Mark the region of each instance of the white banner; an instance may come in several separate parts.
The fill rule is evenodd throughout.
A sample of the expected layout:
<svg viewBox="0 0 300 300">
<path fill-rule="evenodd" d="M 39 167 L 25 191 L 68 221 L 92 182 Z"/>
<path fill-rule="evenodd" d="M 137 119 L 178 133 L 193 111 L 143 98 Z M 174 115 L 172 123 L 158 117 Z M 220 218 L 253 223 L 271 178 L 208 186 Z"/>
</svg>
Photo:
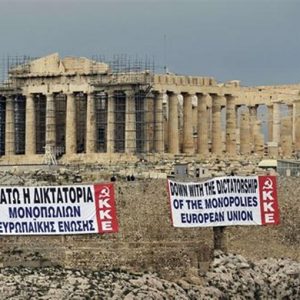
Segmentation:
<svg viewBox="0 0 300 300">
<path fill-rule="evenodd" d="M 105 233 L 118 232 L 118 227 L 114 199 L 114 186 L 110 183 L 104 184 L 70 186 L 19 187 L 0 187 L 0 235 L 47 235 L 70 234 Z"/>
<path fill-rule="evenodd" d="M 200 227 L 217 226 L 240 225 L 254 225 L 279 224 L 279 213 L 277 199 L 276 180 L 276 176 L 251 176 L 247 177 L 229 176 L 217 178 L 204 182 L 176 182 L 168 179 L 168 189 L 171 211 L 171 215 L 173 226 L 178 227 Z"/>
</svg>

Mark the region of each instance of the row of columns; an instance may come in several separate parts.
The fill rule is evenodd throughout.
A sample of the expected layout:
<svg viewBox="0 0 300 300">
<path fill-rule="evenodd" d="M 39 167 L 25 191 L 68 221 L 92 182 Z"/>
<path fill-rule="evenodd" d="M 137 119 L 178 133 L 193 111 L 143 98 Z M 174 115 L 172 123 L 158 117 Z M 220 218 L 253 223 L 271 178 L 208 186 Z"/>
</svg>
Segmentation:
<svg viewBox="0 0 300 300">
<path fill-rule="evenodd" d="M 124 92 L 126 97 L 125 116 L 125 153 L 136 153 L 136 111 L 135 94 L 133 90 L 127 90 Z M 77 151 L 76 121 L 76 101 L 74 93 L 66 93 L 66 124 L 65 143 L 66 145 L 65 154 L 75 154 Z M 26 155 L 32 155 L 36 154 L 36 125 L 35 93 L 26 95 L 25 152 Z M 160 153 L 164 152 L 163 135 L 163 116 L 162 112 L 163 106 L 163 93 L 155 93 L 152 119 L 154 123 L 153 134 L 153 150 Z M 96 153 L 96 123 L 95 100 L 93 93 L 86 93 L 87 104 L 86 133 L 86 153 Z M 54 147 L 56 143 L 56 115 L 54 95 L 50 93 L 45 95 L 46 103 L 45 146 L 49 146 Z M 14 102 L 12 97 L 6 97 L 6 114 L 5 155 L 11 155 L 15 154 L 14 113 Z M 115 133 L 116 127 L 115 104 L 114 91 L 108 91 L 107 96 L 109 100 L 107 102 L 107 152 L 112 154 L 115 150 Z"/>
<path fill-rule="evenodd" d="M 208 154 L 209 150 L 208 146 L 209 142 L 209 124 L 210 118 L 208 108 L 208 99 L 209 95 L 203 94 L 197 94 L 198 105 L 197 106 L 197 152 L 200 154 Z M 178 154 L 180 150 L 179 148 L 178 99 L 178 94 L 170 92 L 167 93 L 168 97 L 168 153 Z M 187 93 L 183 93 L 183 152 L 189 154 L 195 154 L 193 133 L 192 104 L 192 98 L 196 95 Z M 218 154 L 222 154 L 222 139 L 221 134 L 222 130 L 221 125 L 221 111 L 222 97 L 217 94 L 211 94 L 212 100 L 212 109 L 211 144 L 211 152 Z M 226 116 L 227 120 L 226 125 L 226 130 L 227 134 L 226 139 L 226 152 L 234 154 L 236 151 L 236 123 L 234 99 L 233 95 L 226 95 Z"/>
<path fill-rule="evenodd" d="M 240 121 L 238 129 L 237 109 L 240 107 L 236 105 L 234 96 L 229 94 L 223 96 L 216 94 L 194 94 L 182 93 L 183 103 L 183 133 L 182 152 L 189 154 L 195 153 L 207 155 L 209 151 L 209 136 L 211 143 L 211 152 L 220 155 L 223 151 L 221 109 L 224 104 L 226 109 L 225 138 L 225 152 L 231 155 L 237 155 L 237 130 L 240 136 L 239 143 L 239 154 L 248 154 L 252 152 L 264 154 L 264 139 L 261 122 L 257 117 L 257 105 L 248 106 L 247 111 L 242 111 L 239 117 Z M 300 152 L 300 100 L 296 100 L 293 104 L 288 106 L 289 111 L 289 115 L 281 120 L 281 102 L 274 102 L 268 106 L 268 140 L 277 146 L 277 155 L 278 153 L 278 145 L 281 145 L 283 156 L 292 156 L 292 145 L 294 140 L 294 149 Z M 178 107 L 178 94 L 171 92 L 167 92 L 168 102 L 168 142 L 167 147 L 169 153 L 176 154 L 180 152 L 180 133 L 178 121 L 179 114 Z M 197 142 L 194 150 L 192 115 L 192 98 L 197 96 Z M 208 104 L 211 97 L 211 113 Z M 274 147 L 270 144 L 270 148 Z"/>
<path fill-rule="evenodd" d="M 274 102 L 273 105 L 268 105 L 268 127 L 269 141 L 272 141 L 272 145 L 269 145 L 270 151 L 269 151 L 273 156 L 277 156 L 279 149 L 279 144 L 281 149 L 281 154 L 284 156 L 291 156 L 294 148 L 296 152 L 300 151 L 300 145 L 295 137 L 295 133 L 299 131 L 297 123 L 299 119 L 299 114 L 298 117 L 295 113 L 299 108 L 299 101 L 297 100 L 292 104 L 287 105 L 287 116 L 281 118 L 281 102 Z"/>
<path fill-rule="evenodd" d="M 223 150 L 221 118 L 221 110 L 224 103 L 223 96 L 216 94 L 199 94 L 182 93 L 183 99 L 183 152 L 189 154 L 198 153 L 206 156 L 209 151 L 209 140 L 211 140 L 211 153 L 221 154 Z M 281 143 L 283 152 L 287 155 L 291 154 L 293 141 L 296 152 L 300 150 L 300 99 L 289 106 L 289 116 L 281 120 L 280 115 L 280 102 L 274 102 L 268 106 L 268 128 L 269 140 L 276 144 Z M 260 123 L 257 119 L 257 106 L 248 106 L 248 112 L 242 111 L 240 115 L 239 133 L 240 137 L 240 154 L 247 154 L 253 151 L 259 153 L 263 151 L 264 143 Z M 167 128 L 168 148 L 169 153 L 177 154 L 180 152 L 178 94 L 171 92 L 167 92 L 168 102 L 168 124 Z M 231 155 L 235 155 L 237 150 L 237 108 L 234 95 L 225 94 L 226 122 L 225 151 Z M 153 113 L 151 120 L 153 127 L 153 145 L 154 151 L 160 153 L 164 152 L 163 103 L 165 94 L 161 92 L 154 92 L 155 96 L 153 103 Z M 132 90 L 126 91 L 125 153 L 135 153 L 136 134 L 135 105 L 135 96 Z M 77 153 L 76 120 L 76 105 L 74 93 L 67 93 L 66 123 L 66 154 L 73 154 Z M 26 96 L 26 119 L 25 154 L 32 155 L 36 153 L 36 113 L 33 93 Z M 94 153 L 96 149 L 96 127 L 95 100 L 93 94 L 87 93 L 86 153 Z M 14 105 L 13 98 L 7 96 L 6 103 L 6 120 L 5 151 L 7 155 L 14 154 L 15 137 L 14 132 Z M 46 146 L 55 146 L 56 138 L 55 109 L 54 94 L 46 94 Z M 114 153 L 115 129 L 115 107 L 113 91 L 109 91 L 107 105 L 107 152 Z M 193 108 L 192 99 L 197 96 L 197 135 L 196 152 L 194 146 L 192 112 Z M 211 113 L 208 107 L 211 101 Z"/>
</svg>

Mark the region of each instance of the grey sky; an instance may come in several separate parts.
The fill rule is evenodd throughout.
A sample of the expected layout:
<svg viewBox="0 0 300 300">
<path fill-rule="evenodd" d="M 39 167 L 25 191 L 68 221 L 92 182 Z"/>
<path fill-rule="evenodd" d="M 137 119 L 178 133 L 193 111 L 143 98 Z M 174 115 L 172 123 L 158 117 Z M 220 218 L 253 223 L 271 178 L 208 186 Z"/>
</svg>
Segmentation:
<svg viewBox="0 0 300 300">
<path fill-rule="evenodd" d="M 291 83 L 300 82 L 300 0 L 246 0 L 166 1 L 142 0 L 138 1 L 120 0 L 103 1 L 77 0 L 18 0 L 0 0 L 0 56 L 25 54 L 33 56 L 41 56 L 54 52 L 59 52 L 61 56 L 71 55 L 90 56 L 94 54 L 101 54 L 107 56 L 124 53 L 135 56 L 154 56 L 156 64 L 162 67 L 166 61 L 170 71 L 180 74 L 203 75 L 213 76 L 219 81 L 234 79 L 240 79 L 244 85 Z"/>
</svg>

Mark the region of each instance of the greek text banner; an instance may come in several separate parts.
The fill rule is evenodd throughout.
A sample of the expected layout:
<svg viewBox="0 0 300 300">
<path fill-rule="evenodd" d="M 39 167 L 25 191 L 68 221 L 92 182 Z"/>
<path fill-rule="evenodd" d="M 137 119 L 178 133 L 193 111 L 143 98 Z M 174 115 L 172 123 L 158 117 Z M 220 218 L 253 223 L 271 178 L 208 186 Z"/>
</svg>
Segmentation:
<svg viewBox="0 0 300 300">
<path fill-rule="evenodd" d="M 23 187 L 0 187 L 0 235 L 49 235 L 72 234 L 105 233 L 118 232 L 118 227 L 114 197 L 114 187 L 112 183 L 104 184 L 64 186 Z"/>
</svg>

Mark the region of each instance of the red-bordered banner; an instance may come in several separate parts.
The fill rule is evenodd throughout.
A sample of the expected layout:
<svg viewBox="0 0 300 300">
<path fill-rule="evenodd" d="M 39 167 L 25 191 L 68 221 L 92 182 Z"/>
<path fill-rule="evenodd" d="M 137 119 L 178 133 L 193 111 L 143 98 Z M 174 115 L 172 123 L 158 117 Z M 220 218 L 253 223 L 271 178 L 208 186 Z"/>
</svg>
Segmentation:
<svg viewBox="0 0 300 300">
<path fill-rule="evenodd" d="M 111 183 L 101 183 L 90 185 L 54 186 L 30 187 L 0 187 L 0 235 L 45 235 L 107 233 L 113 233 L 118 231 L 118 225 L 116 211 L 114 191 L 114 185 Z"/>
<path fill-rule="evenodd" d="M 203 182 L 180 182 L 169 180 L 167 185 L 170 203 L 172 224 L 176 227 L 200 227 L 219 226 L 242 225 L 272 225 L 279 224 L 279 212 L 277 194 L 277 185 L 275 176 L 248 176 L 246 177 L 234 176 L 216 178 Z"/>
</svg>

